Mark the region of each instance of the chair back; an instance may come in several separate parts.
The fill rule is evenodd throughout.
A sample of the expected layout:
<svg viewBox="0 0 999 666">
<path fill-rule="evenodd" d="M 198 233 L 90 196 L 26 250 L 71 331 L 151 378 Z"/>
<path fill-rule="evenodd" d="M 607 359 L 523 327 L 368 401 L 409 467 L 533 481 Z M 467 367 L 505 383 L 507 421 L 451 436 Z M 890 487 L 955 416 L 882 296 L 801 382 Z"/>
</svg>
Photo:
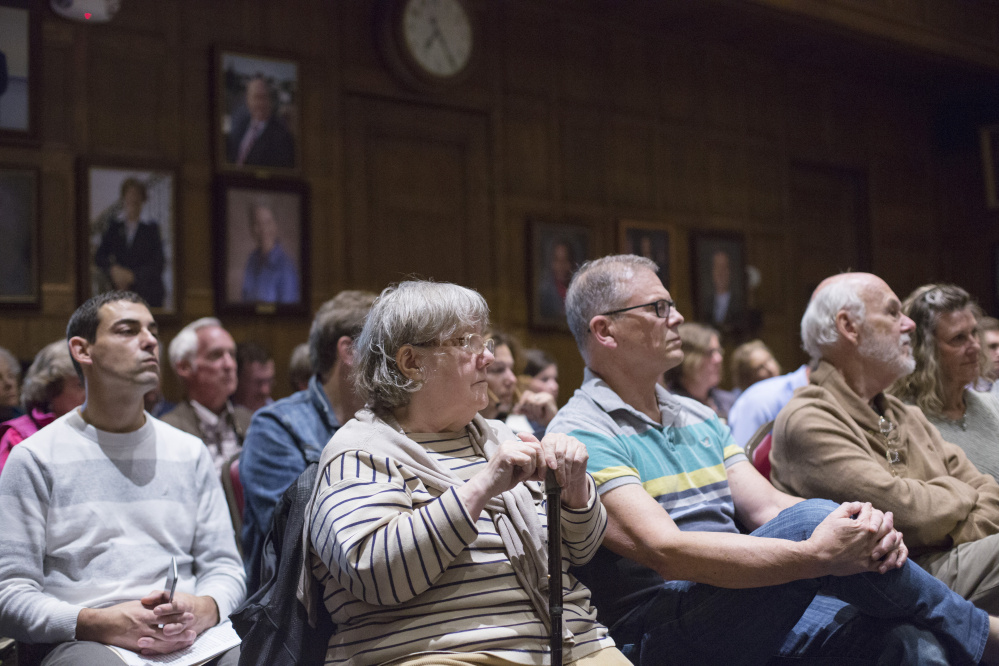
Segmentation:
<svg viewBox="0 0 999 666">
<path fill-rule="evenodd" d="M 745 452 L 750 461 L 759 472 L 770 481 L 771 467 L 769 459 L 769 454 L 772 447 L 772 433 L 774 421 L 772 420 L 759 428 L 747 444 L 745 448 Z"/>
<path fill-rule="evenodd" d="M 222 466 L 221 480 L 236 537 L 236 543 L 242 556 L 242 525 L 244 506 L 244 494 L 239 475 L 239 451 Z"/>
</svg>

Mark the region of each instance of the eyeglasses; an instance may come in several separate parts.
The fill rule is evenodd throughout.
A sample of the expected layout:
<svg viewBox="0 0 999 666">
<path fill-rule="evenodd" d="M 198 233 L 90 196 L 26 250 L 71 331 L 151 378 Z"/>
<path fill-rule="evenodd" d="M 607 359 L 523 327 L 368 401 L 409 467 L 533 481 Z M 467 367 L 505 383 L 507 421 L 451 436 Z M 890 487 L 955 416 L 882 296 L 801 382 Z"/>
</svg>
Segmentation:
<svg viewBox="0 0 999 666">
<path fill-rule="evenodd" d="M 667 299 L 661 299 L 656 301 L 644 304 L 624 308 L 600 314 L 604 316 L 608 316 L 618 314 L 632 310 L 647 307 L 654 307 L 655 313 L 658 318 L 665 319 L 669 317 L 671 308 L 675 307 L 675 302 Z"/>
<path fill-rule="evenodd" d="M 474 355 L 478 355 L 488 350 L 491 354 L 495 352 L 495 341 L 491 338 L 486 339 L 481 334 L 473 333 L 469 333 L 464 335 L 437 342 L 435 341 L 412 345 L 419 347 L 445 347 L 450 346 L 457 347 L 463 351 Z"/>
<path fill-rule="evenodd" d="M 898 447 L 899 436 L 900 434 L 897 425 L 883 416 L 881 416 L 879 422 L 879 431 L 885 442 L 886 446 L 886 458 L 890 466 L 899 463 L 900 459 Z M 893 474 L 896 474 L 893 468 Z"/>
</svg>

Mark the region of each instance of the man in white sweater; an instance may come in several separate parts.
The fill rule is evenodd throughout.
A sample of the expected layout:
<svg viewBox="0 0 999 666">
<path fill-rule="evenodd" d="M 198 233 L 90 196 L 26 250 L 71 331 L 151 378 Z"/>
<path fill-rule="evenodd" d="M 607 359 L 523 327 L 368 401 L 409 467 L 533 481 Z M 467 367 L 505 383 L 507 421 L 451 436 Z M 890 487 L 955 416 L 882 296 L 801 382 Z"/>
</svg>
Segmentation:
<svg viewBox="0 0 999 666">
<path fill-rule="evenodd" d="M 71 316 L 66 333 L 73 361 L 86 386 L 86 402 L 13 449 L 0 482 L 0 633 L 27 643 L 46 644 L 44 665 L 122 663 L 106 646 L 118 646 L 146 654 L 170 653 L 191 645 L 199 634 L 225 618 L 245 597 L 244 576 L 224 498 L 208 452 L 200 440 L 151 417 L 143 408 L 143 394 L 157 386 L 160 370 L 157 325 L 142 298 L 131 292 L 110 292 L 90 299 Z M 171 558 L 175 558 L 180 573 L 172 603 L 163 590 Z M 239 654 L 236 649 L 223 657 L 224 664 Z"/>
</svg>

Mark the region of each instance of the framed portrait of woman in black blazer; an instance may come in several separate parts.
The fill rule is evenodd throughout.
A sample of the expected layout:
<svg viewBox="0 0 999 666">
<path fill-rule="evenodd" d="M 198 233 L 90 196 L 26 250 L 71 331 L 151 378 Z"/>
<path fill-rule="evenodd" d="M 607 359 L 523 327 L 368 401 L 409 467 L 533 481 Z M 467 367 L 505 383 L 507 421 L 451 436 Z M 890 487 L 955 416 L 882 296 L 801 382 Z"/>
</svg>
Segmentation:
<svg viewBox="0 0 999 666">
<path fill-rule="evenodd" d="M 79 190 L 81 194 L 81 263 L 79 281 L 82 299 L 113 289 L 124 289 L 136 292 L 146 300 L 155 315 L 170 315 L 177 311 L 178 284 L 176 211 L 177 207 L 176 169 L 170 166 L 111 164 L 85 162 L 80 169 L 82 181 Z"/>
</svg>

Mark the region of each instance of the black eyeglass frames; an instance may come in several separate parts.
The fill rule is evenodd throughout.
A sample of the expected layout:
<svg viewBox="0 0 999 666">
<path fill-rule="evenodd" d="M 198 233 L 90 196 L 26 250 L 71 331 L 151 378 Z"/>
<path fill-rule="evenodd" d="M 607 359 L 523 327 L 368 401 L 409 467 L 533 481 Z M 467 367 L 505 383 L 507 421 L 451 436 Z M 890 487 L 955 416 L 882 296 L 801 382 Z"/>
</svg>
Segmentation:
<svg viewBox="0 0 999 666">
<path fill-rule="evenodd" d="M 604 316 L 608 316 L 618 314 L 632 310 L 647 307 L 654 307 L 655 313 L 658 318 L 668 319 L 671 309 L 676 306 L 674 301 L 666 299 L 661 299 L 656 301 L 644 304 L 623 308 L 617 310 L 601 313 Z"/>
</svg>

